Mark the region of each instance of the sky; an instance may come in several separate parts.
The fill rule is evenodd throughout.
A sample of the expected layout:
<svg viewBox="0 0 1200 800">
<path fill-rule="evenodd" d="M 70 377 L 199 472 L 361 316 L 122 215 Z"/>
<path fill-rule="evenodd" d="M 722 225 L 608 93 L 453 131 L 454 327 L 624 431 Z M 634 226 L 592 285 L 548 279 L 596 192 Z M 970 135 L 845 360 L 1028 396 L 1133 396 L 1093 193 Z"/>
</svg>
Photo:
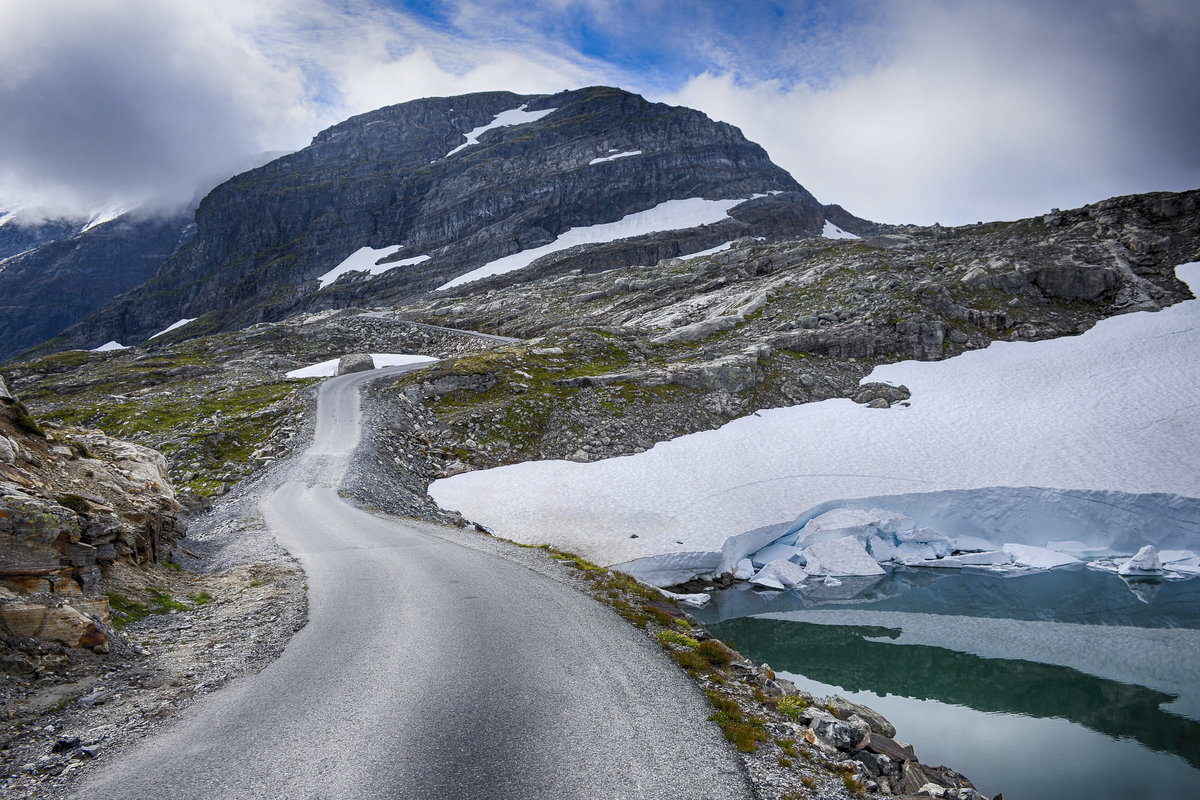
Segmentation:
<svg viewBox="0 0 1200 800">
<path fill-rule="evenodd" d="M 303 148 L 318 131 L 354 114 L 417 98 L 498 89 L 538 94 L 597 84 L 619 86 L 659 102 L 690 106 L 738 127 L 824 203 L 838 203 L 860 216 L 886 222 L 959 224 L 1031 216 L 1130 193 L 1200 188 L 1200 3 L 1189 0 L 616 0 L 86 0 L 0 0 L 0 212 L 14 205 L 85 216 L 111 206 L 178 209 L 231 175 L 275 153 Z"/>
</svg>

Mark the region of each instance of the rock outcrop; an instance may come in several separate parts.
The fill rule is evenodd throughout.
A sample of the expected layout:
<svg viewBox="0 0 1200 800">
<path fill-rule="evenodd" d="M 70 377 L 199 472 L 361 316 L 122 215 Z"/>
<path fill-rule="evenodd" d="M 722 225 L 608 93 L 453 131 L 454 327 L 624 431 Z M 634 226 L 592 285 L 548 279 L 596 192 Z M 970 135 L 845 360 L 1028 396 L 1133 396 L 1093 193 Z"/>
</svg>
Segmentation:
<svg viewBox="0 0 1200 800">
<path fill-rule="evenodd" d="M 162 456 L 153 450 L 110 438 L 98 431 L 36 423 L 0 380 L 0 629 L 13 636 L 32 636 L 77 647 L 103 646 L 108 636 L 97 623 L 109 624 L 108 600 L 100 594 L 103 571 L 119 558 L 137 563 L 157 560 L 169 541 L 185 530 Z"/>
</svg>

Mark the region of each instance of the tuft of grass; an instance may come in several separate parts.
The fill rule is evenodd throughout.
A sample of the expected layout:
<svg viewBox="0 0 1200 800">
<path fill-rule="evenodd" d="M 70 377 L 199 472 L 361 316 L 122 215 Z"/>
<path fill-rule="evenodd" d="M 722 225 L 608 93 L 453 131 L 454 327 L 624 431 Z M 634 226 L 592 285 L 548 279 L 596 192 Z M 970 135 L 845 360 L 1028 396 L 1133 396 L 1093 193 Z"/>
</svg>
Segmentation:
<svg viewBox="0 0 1200 800">
<path fill-rule="evenodd" d="M 843 774 L 843 782 L 846 789 L 856 795 L 863 795 L 865 792 L 865 788 L 864 784 L 848 774 Z"/>
<path fill-rule="evenodd" d="M 704 657 L 708 664 L 714 667 L 724 667 L 729 665 L 732 659 L 732 654 L 721 642 L 712 639 L 697 643 L 696 649 L 699 654 Z"/>
<path fill-rule="evenodd" d="M 701 644 L 697 639 L 670 629 L 666 629 L 657 634 L 658 641 L 665 646 L 671 644 L 694 649 L 698 648 Z"/>
<path fill-rule="evenodd" d="M 736 702 L 713 690 L 707 690 L 706 694 L 716 710 L 709 716 L 709 720 L 716 722 L 722 729 L 726 737 L 740 752 L 749 753 L 756 752 L 760 742 L 768 740 L 765 721 L 759 718 L 745 716 Z"/>
<path fill-rule="evenodd" d="M 200 606 L 208 604 L 214 599 L 212 595 L 206 591 L 201 592 L 192 596 L 191 599 L 196 606 Z"/>
<path fill-rule="evenodd" d="M 46 436 L 45 432 L 19 403 L 16 407 L 16 414 L 14 420 L 15 426 L 26 433 L 43 438 Z"/>
<path fill-rule="evenodd" d="M 793 766 L 793 762 L 788 757 L 780 755 L 777 759 L 778 764 L 782 767 L 786 768 L 790 768 Z"/>
<path fill-rule="evenodd" d="M 781 697 L 776 703 L 776 710 L 788 717 L 794 720 L 798 719 L 800 712 L 808 706 L 807 700 L 797 695 Z"/>
<path fill-rule="evenodd" d="M 706 660 L 694 650 L 684 650 L 682 651 L 671 651 L 670 655 L 673 660 L 683 668 L 688 671 L 694 673 L 706 671 L 708 664 Z"/>
</svg>

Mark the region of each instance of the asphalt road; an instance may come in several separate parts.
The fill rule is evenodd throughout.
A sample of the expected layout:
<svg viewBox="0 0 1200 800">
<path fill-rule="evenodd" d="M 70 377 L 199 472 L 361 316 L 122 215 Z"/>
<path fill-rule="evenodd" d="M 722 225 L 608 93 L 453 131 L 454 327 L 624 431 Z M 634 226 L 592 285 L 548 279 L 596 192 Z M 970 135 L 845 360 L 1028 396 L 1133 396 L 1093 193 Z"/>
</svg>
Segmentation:
<svg viewBox="0 0 1200 800">
<path fill-rule="evenodd" d="M 301 561 L 308 576 L 309 621 L 270 667 L 203 698 L 161 732 L 96 768 L 75 798 L 206 798 L 665 798 L 736 798 L 753 796 L 740 766 L 714 725 L 706 722 L 708 702 L 647 637 L 582 593 L 506 558 L 447 541 L 424 524 L 375 516 L 344 503 L 335 491 L 359 434 L 358 387 L 385 370 L 327 380 L 321 388 L 315 443 L 291 466 L 293 478 L 260 502 L 264 516 L 281 543 Z"/>
</svg>

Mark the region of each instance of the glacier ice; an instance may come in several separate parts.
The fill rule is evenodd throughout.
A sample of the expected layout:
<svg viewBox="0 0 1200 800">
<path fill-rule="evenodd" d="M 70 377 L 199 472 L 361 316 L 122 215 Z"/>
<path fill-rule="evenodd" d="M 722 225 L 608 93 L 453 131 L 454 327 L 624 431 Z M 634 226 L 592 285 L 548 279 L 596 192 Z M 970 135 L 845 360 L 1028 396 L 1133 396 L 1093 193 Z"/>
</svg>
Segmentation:
<svg viewBox="0 0 1200 800">
<path fill-rule="evenodd" d="M 1161 576 L 1164 572 L 1162 564 L 1157 551 L 1152 545 L 1145 545 L 1136 554 L 1118 567 L 1118 574 L 1124 576 Z"/>
<path fill-rule="evenodd" d="M 811 575 L 844 576 L 863 576 L 882 575 L 886 573 L 855 537 L 848 536 L 842 538 L 814 543 L 804 551 L 807 561 L 806 571 Z"/>
</svg>

